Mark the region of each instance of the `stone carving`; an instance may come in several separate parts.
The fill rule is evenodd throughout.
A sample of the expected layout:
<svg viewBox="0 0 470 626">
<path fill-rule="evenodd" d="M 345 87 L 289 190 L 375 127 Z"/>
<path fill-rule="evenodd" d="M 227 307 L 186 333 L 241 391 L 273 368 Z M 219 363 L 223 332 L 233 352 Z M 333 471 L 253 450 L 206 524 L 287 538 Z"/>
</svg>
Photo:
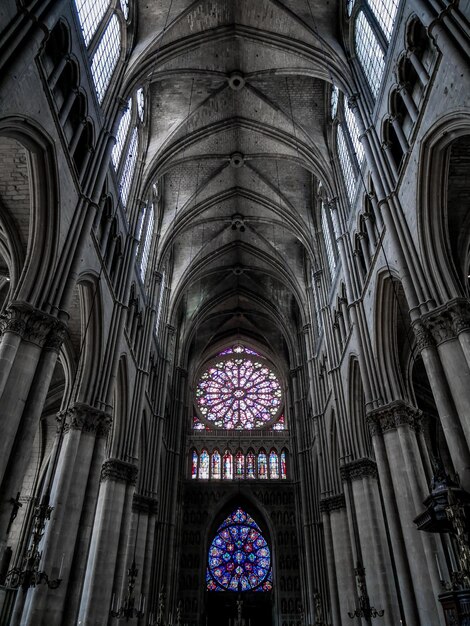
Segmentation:
<svg viewBox="0 0 470 626">
<path fill-rule="evenodd" d="M 343 465 L 340 469 L 341 477 L 343 481 L 352 481 L 364 478 L 365 477 L 370 477 L 377 478 L 377 465 L 372 459 L 366 458 L 362 458 Z"/>
<path fill-rule="evenodd" d="M 415 326 L 420 325 L 424 325 L 435 341 L 437 345 L 455 338 L 462 332 L 470 331 L 470 302 L 464 298 L 455 298 L 444 305 L 435 309 L 423 316 L 421 322 L 417 322 Z"/>
<path fill-rule="evenodd" d="M 58 414 L 58 422 L 65 420 L 63 431 L 67 432 L 71 429 L 79 430 L 83 432 L 92 433 L 96 433 L 96 437 L 107 436 L 112 424 L 112 417 L 103 411 L 95 408 L 83 403 L 77 403 Z"/>
<path fill-rule="evenodd" d="M 370 433 L 372 437 L 395 429 L 402 426 L 408 426 L 414 430 L 420 431 L 422 423 L 422 412 L 418 409 L 401 400 L 399 400 L 370 412 L 367 417 L 367 421 Z"/>
<path fill-rule="evenodd" d="M 426 348 L 433 347 L 435 344 L 432 336 L 425 324 L 420 321 L 418 321 L 413 324 L 413 330 L 415 334 L 417 347 L 420 352 Z"/>
<path fill-rule="evenodd" d="M 25 302 L 16 301 L 11 303 L 4 313 L 0 317 L 0 329 L 1 333 L 9 332 L 17 334 L 24 340 L 37 345 L 41 347 L 45 346 L 49 348 L 58 350 L 62 343 L 66 328 L 65 324 L 56 318 L 37 309 Z"/>
<path fill-rule="evenodd" d="M 330 512 L 336 510 L 342 509 L 346 507 L 346 503 L 344 494 L 339 494 L 327 497 L 320 499 L 320 512 Z"/>
<path fill-rule="evenodd" d="M 138 472 L 138 468 L 134 464 L 123 461 L 119 459 L 112 458 L 105 461 L 103 464 L 101 472 L 101 481 L 103 482 L 109 480 L 127 483 L 134 486 L 136 483 Z"/>
</svg>

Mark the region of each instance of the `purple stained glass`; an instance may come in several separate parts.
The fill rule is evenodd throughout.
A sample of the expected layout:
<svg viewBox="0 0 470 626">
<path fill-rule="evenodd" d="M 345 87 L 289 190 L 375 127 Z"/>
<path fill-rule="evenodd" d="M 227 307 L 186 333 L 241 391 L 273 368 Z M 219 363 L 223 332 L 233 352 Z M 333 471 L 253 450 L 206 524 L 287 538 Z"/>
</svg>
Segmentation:
<svg viewBox="0 0 470 626">
<path fill-rule="evenodd" d="M 286 458 L 286 452 L 282 450 L 280 459 L 281 463 L 281 479 L 286 479 L 287 477 Z"/>
<path fill-rule="evenodd" d="M 272 587 L 272 575 L 270 550 L 266 541 L 262 535 L 261 530 L 254 520 L 242 508 L 237 508 L 219 527 L 209 549 L 206 579 L 208 591 L 230 591 L 234 592 L 251 591 L 270 591 Z"/>
<path fill-rule="evenodd" d="M 262 427 L 276 418 L 281 409 L 282 395 L 281 386 L 277 376 L 264 359 L 252 356 L 230 354 L 217 358 L 201 375 L 197 385 L 196 394 L 196 403 L 199 412 L 204 421 L 212 427 L 230 429 L 253 429 Z"/>
<path fill-rule="evenodd" d="M 246 347 L 241 344 L 237 344 L 235 345 L 230 347 L 226 349 L 219 353 L 219 356 L 222 356 L 235 353 L 236 354 L 243 354 L 243 353 L 256 356 L 260 355 L 256 352 Z"/>
<path fill-rule="evenodd" d="M 272 428 L 277 431 L 284 430 L 285 430 L 286 427 L 285 422 L 285 418 L 284 414 L 281 414 L 281 415 L 276 423 L 273 424 Z"/>
<path fill-rule="evenodd" d="M 243 453 L 239 450 L 236 454 L 235 459 L 235 477 L 238 478 L 244 478 L 245 476 L 245 461 Z"/>
<path fill-rule="evenodd" d="M 191 475 L 192 479 L 196 479 L 197 478 L 198 464 L 198 455 L 196 451 L 197 450 L 193 450 L 192 455 L 192 466 Z"/>
<path fill-rule="evenodd" d="M 257 478 L 256 477 L 255 460 L 255 455 L 253 451 L 249 451 L 246 458 L 246 478 L 251 479 Z"/>
</svg>

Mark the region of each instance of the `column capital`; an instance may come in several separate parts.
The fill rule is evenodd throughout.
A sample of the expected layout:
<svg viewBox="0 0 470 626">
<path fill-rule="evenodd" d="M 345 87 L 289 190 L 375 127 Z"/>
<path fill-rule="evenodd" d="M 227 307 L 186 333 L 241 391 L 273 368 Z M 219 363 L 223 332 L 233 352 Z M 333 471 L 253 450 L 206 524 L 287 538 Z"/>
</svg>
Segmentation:
<svg viewBox="0 0 470 626">
<path fill-rule="evenodd" d="M 63 429 L 65 433 L 71 430 L 79 430 L 88 433 L 95 433 L 97 437 L 106 437 L 110 430 L 112 423 L 112 417 L 106 412 L 83 403 L 75 403 L 74 405 L 63 411 L 58 414 L 58 421 L 65 421 Z"/>
<path fill-rule="evenodd" d="M 414 430 L 419 431 L 421 427 L 422 417 L 422 412 L 418 409 L 401 400 L 397 400 L 387 405 L 371 411 L 367 416 L 367 421 L 370 433 L 372 437 L 404 426 L 408 426 Z"/>
<path fill-rule="evenodd" d="M 346 503 L 344 494 L 338 494 L 331 496 L 325 497 L 320 499 L 320 512 L 329 512 L 346 508 Z"/>
<path fill-rule="evenodd" d="M 421 321 L 426 327 L 437 345 L 456 338 L 459 334 L 470 330 L 470 301 L 465 298 L 454 298 L 454 299 L 428 313 L 422 316 Z"/>
<path fill-rule="evenodd" d="M 369 458 L 362 458 L 346 464 L 340 467 L 340 474 L 343 481 L 352 481 L 368 477 L 377 478 L 378 475 L 376 462 Z"/>
<path fill-rule="evenodd" d="M 101 483 L 110 480 L 116 482 L 122 482 L 131 485 L 135 485 L 136 483 L 138 472 L 138 467 L 135 465 L 115 458 L 111 458 L 104 461 L 101 471 Z"/>
<path fill-rule="evenodd" d="M 3 314 L 0 315 L 0 333 L 9 332 L 17 334 L 25 341 L 32 343 L 41 347 L 47 346 L 56 349 L 62 343 L 66 327 L 64 323 L 56 318 L 34 307 L 28 303 L 20 301 L 13 301 L 8 307 Z"/>
<path fill-rule="evenodd" d="M 415 321 L 412 326 L 415 335 L 417 347 L 420 352 L 425 349 L 431 347 L 436 346 L 432 335 L 425 324 L 420 320 Z"/>
</svg>

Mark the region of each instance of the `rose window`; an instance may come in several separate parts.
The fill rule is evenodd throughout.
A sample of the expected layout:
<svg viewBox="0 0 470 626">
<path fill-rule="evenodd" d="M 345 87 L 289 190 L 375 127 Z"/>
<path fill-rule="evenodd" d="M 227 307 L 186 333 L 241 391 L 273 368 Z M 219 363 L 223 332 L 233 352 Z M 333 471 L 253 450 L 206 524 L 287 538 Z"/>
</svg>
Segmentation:
<svg viewBox="0 0 470 626">
<path fill-rule="evenodd" d="M 208 425 L 216 428 L 233 429 L 251 429 L 260 428 L 275 421 L 279 417 L 282 407 L 282 391 L 278 376 L 263 358 L 244 348 L 242 352 L 222 353 L 207 367 L 199 378 L 196 391 L 196 405 L 200 418 Z"/>
</svg>

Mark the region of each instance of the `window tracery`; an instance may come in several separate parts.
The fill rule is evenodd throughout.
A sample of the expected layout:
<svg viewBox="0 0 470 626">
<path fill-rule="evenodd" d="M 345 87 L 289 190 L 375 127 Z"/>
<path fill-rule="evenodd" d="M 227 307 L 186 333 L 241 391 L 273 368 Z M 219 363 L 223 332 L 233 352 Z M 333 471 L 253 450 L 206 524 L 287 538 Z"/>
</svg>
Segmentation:
<svg viewBox="0 0 470 626">
<path fill-rule="evenodd" d="M 85 43 L 88 46 L 99 26 L 110 5 L 110 0 L 75 0 L 76 7 L 83 35 Z"/>
<path fill-rule="evenodd" d="M 382 49 L 369 21 L 362 9 L 357 16 L 355 24 L 355 50 L 363 71 L 372 93 L 373 97 L 377 97 L 380 87 L 385 67 L 384 51 Z"/>
<path fill-rule="evenodd" d="M 98 100 L 100 104 L 102 103 L 113 74 L 119 60 L 121 49 L 121 32 L 119 18 L 113 13 L 105 29 L 94 54 L 91 61 L 91 71 L 94 82 Z"/>
<path fill-rule="evenodd" d="M 209 549 L 206 579 L 208 591 L 228 591 L 235 592 L 256 591 L 267 592 L 272 589 L 272 573 L 270 549 L 262 533 L 260 528 L 249 514 L 239 507 L 229 515 L 219 527 Z"/>
<path fill-rule="evenodd" d="M 344 181 L 349 202 L 351 203 L 354 199 L 357 181 L 357 179 L 351 159 L 344 134 L 342 127 L 338 125 L 337 134 L 337 150 Z"/>
<path fill-rule="evenodd" d="M 196 448 L 191 449 L 191 478 L 202 480 L 243 480 L 247 479 L 270 480 L 287 480 L 287 469 L 286 452 L 284 448 L 280 453 L 274 446 L 267 455 L 265 448 L 259 448 L 257 455 L 252 448 L 245 454 L 241 448 L 236 449 L 235 457 L 230 449 L 225 449 L 223 458 L 216 447 L 211 453 L 204 447 L 199 454 Z"/>
</svg>

